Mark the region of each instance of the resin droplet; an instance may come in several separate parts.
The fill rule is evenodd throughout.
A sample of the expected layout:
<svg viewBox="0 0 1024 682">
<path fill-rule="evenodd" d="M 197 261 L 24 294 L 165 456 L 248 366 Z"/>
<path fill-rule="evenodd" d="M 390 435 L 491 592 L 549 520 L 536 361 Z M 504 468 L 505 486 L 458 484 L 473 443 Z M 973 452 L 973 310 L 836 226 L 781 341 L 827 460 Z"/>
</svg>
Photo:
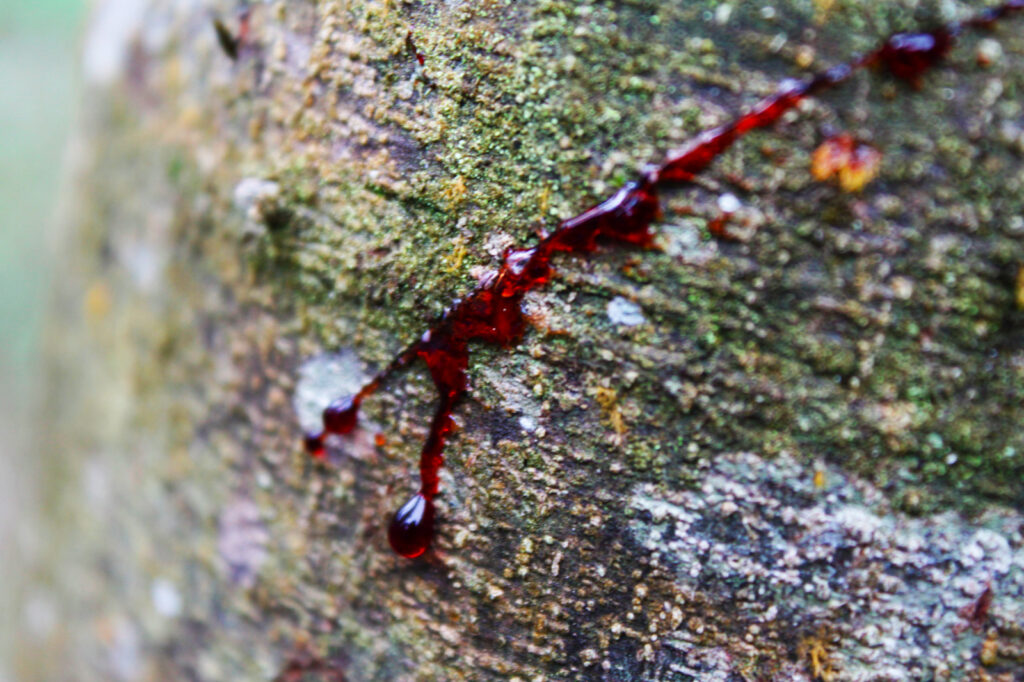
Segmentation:
<svg viewBox="0 0 1024 682">
<path fill-rule="evenodd" d="M 901 33 L 893 35 L 877 52 L 878 59 L 892 75 L 918 87 L 922 76 L 947 56 L 953 45 L 954 37 L 948 29 L 938 29 L 929 33 Z"/>
<path fill-rule="evenodd" d="M 324 433 L 307 433 L 304 437 L 304 448 L 308 454 L 316 458 L 321 459 L 325 456 L 324 441 Z"/>
<path fill-rule="evenodd" d="M 334 401 L 323 411 L 323 423 L 326 432 L 343 435 L 351 432 L 355 427 L 358 417 L 359 404 L 351 395 Z"/>
<path fill-rule="evenodd" d="M 388 535 L 389 542 L 393 550 L 400 555 L 407 558 L 414 558 L 423 554 L 429 546 L 433 537 L 434 506 L 431 500 L 427 499 L 424 495 L 418 493 L 397 511 L 389 526 Z"/>
</svg>

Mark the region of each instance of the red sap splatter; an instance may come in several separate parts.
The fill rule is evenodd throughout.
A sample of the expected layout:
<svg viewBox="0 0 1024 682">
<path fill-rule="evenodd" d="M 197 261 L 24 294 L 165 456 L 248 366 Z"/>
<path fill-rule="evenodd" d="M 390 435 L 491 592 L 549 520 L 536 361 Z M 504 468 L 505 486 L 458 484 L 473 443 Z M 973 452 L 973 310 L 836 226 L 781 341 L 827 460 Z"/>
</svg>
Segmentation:
<svg viewBox="0 0 1024 682">
<path fill-rule="evenodd" d="M 413 36 L 413 31 L 409 30 L 406 37 L 406 48 L 409 53 L 414 56 L 417 61 L 419 66 L 423 67 L 425 63 L 425 55 L 418 50 L 415 44 Z"/>
<path fill-rule="evenodd" d="M 518 343 L 527 325 L 521 305 L 525 293 L 545 285 L 552 277 L 551 258 L 556 253 L 591 253 L 602 242 L 649 248 L 652 241 L 651 224 L 660 214 L 659 189 L 689 182 L 749 131 L 774 124 L 803 99 L 839 85 L 860 68 L 879 65 L 894 76 L 917 86 L 924 74 L 939 63 L 951 49 L 957 37 L 967 29 L 986 28 L 1024 7 L 1024 0 L 1013 0 L 968 20 L 922 33 L 901 33 L 891 36 L 876 50 L 849 63 L 835 66 L 805 81 L 784 80 L 777 93 L 762 100 L 747 113 L 723 125 L 701 133 L 686 146 L 669 155 L 660 165 L 652 165 L 607 200 L 566 221 L 532 247 L 506 250 L 501 267 L 443 313 L 439 322 L 406 348 L 354 395 L 341 398 L 323 410 L 323 431 L 305 436 L 306 451 L 322 459 L 327 434 L 348 434 L 357 424 L 359 407 L 389 376 L 419 358 L 428 368 L 439 399 L 420 458 L 420 490 L 398 510 L 389 526 L 388 539 L 394 551 L 410 559 L 422 555 L 431 545 L 435 515 L 433 499 L 438 494 L 439 470 L 443 463 L 444 445 L 454 429 L 452 414 L 466 394 L 470 344 L 479 342 L 505 347 Z"/>
</svg>

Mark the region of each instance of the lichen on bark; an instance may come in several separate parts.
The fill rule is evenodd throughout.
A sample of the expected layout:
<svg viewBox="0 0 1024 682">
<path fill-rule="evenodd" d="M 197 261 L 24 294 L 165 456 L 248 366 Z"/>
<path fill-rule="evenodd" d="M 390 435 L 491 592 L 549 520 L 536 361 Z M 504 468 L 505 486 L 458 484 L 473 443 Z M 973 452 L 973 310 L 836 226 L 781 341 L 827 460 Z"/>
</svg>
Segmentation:
<svg viewBox="0 0 1024 682">
<path fill-rule="evenodd" d="M 969 36 L 917 94 L 867 72 L 725 155 L 702 182 L 667 197 L 659 250 L 561 260 L 554 285 L 526 300 L 535 327 L 515 350 L 479 349 L 470 368 L 472 389 L 442 480 L 436 552 L 414 564 L 390 554 L 383 535 L 388 515 L 414 486 L 416 456 L 430 410 L 427 377 L 416 371 L 366 404 L 367 422 L 318 466 L 300 453 L 300 420 L 412 338 L 504 250 L 608 194 L 641 165 L 772 91 L 780 78 L 846 60 L 891 32 L 970 11 L 965 4 L 867 6 L 846 2 L 750 4 L 618 2 L 282 2 L 251 7 L 251 35 L 235 63 L 219 50 L 207 10 L 155 2 L 138 3 L 137 24 L 119 27 L 120 61 L 106 82 L 93 82 L 83 126 L 78 207 L 54 324 L 52 417 L 40 455 L 52 468 L 53 511 L 33 526 L 35 578 L 25 581 L 27 611 L 56 610 L 59 622 L 26 633 L 18 664 L 26 680 L 73 669 L 73 679 L 271 679 L 296 658 L 328 661 L 350 679 L 983 679 L 1021 669 L 1024 587 L 1022 394 L 1024 358 L 1014 286 L 1024 256 L 1021 20 L 994 34 L 1003 55 L 985 69 L 974 64 L 980 38 Z M 884 151 L 882 175 L 858 195 L 811 181 L 809 156 L 828 130 L 848 130 Z M 706 231 L 726 190 L 742 199 L 746 241 L 717 244 Z M 989 583 L 996 594 L 984 629 L 956 631 L 959 611 Z M 643 324 L 616 324 L 607 305 L 620 298 L 640 306 Z M 426 65 L 408 53 L 409 31 Z M 216 8 L 231 27 L 234 6 Z"/>
</svg>

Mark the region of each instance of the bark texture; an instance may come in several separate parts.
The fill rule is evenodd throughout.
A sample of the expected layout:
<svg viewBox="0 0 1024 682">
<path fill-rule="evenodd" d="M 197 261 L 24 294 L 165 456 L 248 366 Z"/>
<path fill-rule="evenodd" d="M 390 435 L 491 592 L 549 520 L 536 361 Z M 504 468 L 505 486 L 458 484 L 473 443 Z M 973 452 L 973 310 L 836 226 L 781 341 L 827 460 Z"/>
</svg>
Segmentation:
<svg viewBox="0 0 1024 682">
<path fill-rule="evenodd" d="M 316 464 L 300 451 L 301 430 L 333 396 L 359 384 L 498 260 L 502 250 L 607 195 L 644 164 L 772 91 L 780 79 L 833 64 L 874 47 L 888 33 L 970 13 L 969 3 L 781 2 L 773 6 L 708 2 L 456 2 L 284 1 L 255 4 L 235 62 L 219 48 L 211 18 L 238 30 L 237 5 L 112 0 L 97 7 L 82 61 L 90 85 L 79 141 L 73 224 L 51 335 L 51 397 L 37 453 L 45 485 L 18 550 L 30 559 L 20 584 L 24 624 L 13 667 L 19 680 L 829 680 L 1020 679 L 1024 663 L 1024 353 L 1020 269 L 1024 263 L 1024 19 L 1011 20 L 991 36 L 968 36 L 917 93 L 867 72 L 727 153 L 696 186 L 666 196 L 660 252 L 609 250 L 557 262 L 559 280 L 527 301 L 535 326 L 515 350 L 478 349 L 470 366 L 472 397 L 458 412 L 461 430 L 448 450 L 434 552 L 413 563 L 392 555 L 384 538 L 388 516 L 415 489 L 416 459 L 432 407 L 428 378 L 415 370 L 368 402 L 360 430 L 332 445 L 328 464 Z M 881 175 L 858 195 L 810 179 L 809 156 L 828 131 L 849 131 L 884 153 Z M 740 197 L 736 243 L 711 240 L 706 231 L 724 191 Z"/>
</svg>

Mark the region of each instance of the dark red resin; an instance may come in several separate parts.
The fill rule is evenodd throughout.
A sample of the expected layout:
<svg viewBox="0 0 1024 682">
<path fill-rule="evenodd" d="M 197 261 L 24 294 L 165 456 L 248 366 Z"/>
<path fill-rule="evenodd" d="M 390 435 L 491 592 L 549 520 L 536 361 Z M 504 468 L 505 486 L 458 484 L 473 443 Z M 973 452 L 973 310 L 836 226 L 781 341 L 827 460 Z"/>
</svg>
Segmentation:
<svg viewBox="0 0 1024 682">
<path fill-rule="evenodd" d="M 323 431 L 305 436 L 305 447 L 312 456 L 323 458 L 325 437 L 329 434 L 347 434 L 356 426 L 361 401 L 374 392 L 385 379 L 418 357 L 426 365 L 438 394 L 438 404 L 420 457 L 420 490 L 394 516 L 387 535 L 394 551 L 410 559 L 424 554 L 433 538 L 434 506 L 445 444 L 453 429 L 452 414 L 466 394 L 469 344 L 479 342 L 505 347 L 517 344 L 527 325 L 521 305 L 525 293 L 545 285 L 552 276 L 551 257 L 557 253 L 590 253 L 603 241 L 648 248 L 652 241 L 651 224 L 659 215 L 658 189 L 689 182 L 749 131 L 774 124 L 804 98 L 839 85 L 861 67 L 877 65 L 899 78 L 917 86 L 922 76 L 948 54 L 959 35 L 969 28 L 986 28 L 1005 17 L 1024 8 L 1024 0 L 1013 0 L 969 20 L 922 33 L 901 33 L 893 35 L 876 50 L 847 64 L 835 66 L 805 81 L 785 80 L 777 93 L 761 101 L 747 113 L 730 122 L 699 134 L 690 144 L 671 154 L 660 165 L 647 167 L 636 181 L 630 182 L 605 201 L 566 221 L 532 247 L 506 250 L 500 268 L 485 279 L 466 298 L 456 301 L 434 326 L 403 351 L 356 394 L 336 400 L 323 411 Z"/>
<path fill-rule="evenodd" d="M 419 52 L 415 44 L 412 29 L 407 33 L 406 40 L 406 47 L 410 54 L 414 56 L 420 67 L 423 67 L 425 63 L 425 57 L 423 53 Z"/>
<path fill-rule="evenodd" d="M 953 46 L 954 36 L 949 29 L 938 29 L 928 33 L 901 33 L 891 36 L 875 54 L 879 62 L 894 76 L 920 88 L 920 78 L 947 55 Z"/>
<path fill-rule="evenodd" d="M 416 494 L 397 511 L 389 525 L 388 534 L 389 543 L 396 553 L 407 558 L 414 558 L 423 554 L 429 546 L 433 537 L 434 507 L 433 501 L 420 492 Z"/>
</svg>

